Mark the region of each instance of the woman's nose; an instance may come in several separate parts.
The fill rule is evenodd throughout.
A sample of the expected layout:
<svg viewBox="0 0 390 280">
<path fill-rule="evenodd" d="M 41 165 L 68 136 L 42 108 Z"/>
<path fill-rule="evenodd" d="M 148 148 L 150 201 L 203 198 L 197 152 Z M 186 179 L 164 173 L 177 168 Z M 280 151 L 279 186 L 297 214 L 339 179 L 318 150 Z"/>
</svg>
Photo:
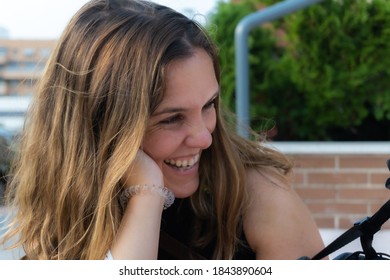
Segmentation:
<svg viewBox="0 0 390 280">
<path fill-rule="evenodd" d="M 214 129 L 214 127 L 210 127 L 210 125 L 208 125 L 204 122 L 202 121 L 197 123 L 196 123 L 189 127 L 188 135 L 185 140 L 187 145 L 191 147 L 202 149 L 206 149 L 211 145 L 212 141 L 212 134 L 211 134 Z"/>
</svg>

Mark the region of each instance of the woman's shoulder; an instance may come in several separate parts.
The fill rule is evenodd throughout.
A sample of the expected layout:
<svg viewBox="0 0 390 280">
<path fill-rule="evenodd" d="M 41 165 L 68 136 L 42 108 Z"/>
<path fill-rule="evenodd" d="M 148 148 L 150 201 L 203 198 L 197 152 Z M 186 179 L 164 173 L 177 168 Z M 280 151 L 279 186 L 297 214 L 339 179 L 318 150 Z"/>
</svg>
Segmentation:
<svg viewBox="0 0 390 280">
<path fill-rule="evenodd" d="M 253 223 L 260 224 L 269 222 L 270 217 L 277 215 L 279 211 L 288 206 L 288 204 L 292 203 L 295 195 L 290 183 L 288 177 L 270 168 L 266 168 L 260 169 L 251 168 L 246 171 L 246 183 L 247 197 L 246 220 L 250 220 Z"/>
<path fill-rule="evenodd" d="M 316 226 L 308 210 L 300 198 L 291 186 L 289 178 L 271 168 L 266 168 L 261 170 L 251 169 L 247 170 L 247 176 L 248 202 L 244 217 L 244 229 L 245 235 L 251 248 L 256 252 L 257 258 L 268 259 L 294 259 L 317 252 L 323 245 Z"/>
<path fill-rule="evenodd" d="M 277 193 L 281 192 L 281 194 L 292 191 L 291 182 L 291 174 L 286 174 L 274 167 L 262 167 L 260 168 L 248 168 L 246 171 L 246 187 L 250 197 L 255 196 L 256 199 L 262 199 L 266 194 L 271 193 Z"/>
</svg>

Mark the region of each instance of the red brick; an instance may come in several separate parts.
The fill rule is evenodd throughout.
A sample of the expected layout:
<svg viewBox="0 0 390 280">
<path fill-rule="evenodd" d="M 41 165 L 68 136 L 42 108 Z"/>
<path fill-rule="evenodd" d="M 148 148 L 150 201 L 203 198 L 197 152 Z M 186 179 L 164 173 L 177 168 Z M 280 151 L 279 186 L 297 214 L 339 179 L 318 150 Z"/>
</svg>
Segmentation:
<svg viewBox="0 0 390 280">
<path fill-rule="evenodd" d="M 314 214 L 362 214 L 367 213 L 367 208 L 368 208 L 367 204 L 361 203 L 353 203 L 345 202 L 347 203 L 333 202 L 306 202 L 307 207 L 308 207 L 310 212 Z"/>
<path fill-rule="evenodd" d="M 318 228 L 334 228 L 335 226 L 335 221 L 333 217 L 314 217 L 315 221 Z"/>
<path fill-rule="evenodd" d="M 293 183 L 296 184 L 303 184 L 304 182 L 304 177 L 305 177 L 304 173 L 300 172 L 296 172 L 296 170 L 293 174 L 292 179 L 293 177 Z"/>
<path fill-rule="evenodd" d="M 389 156 L 381 156 L 369 155 L 363 156 L 357 155 L 355 156 L 340 156 L 339 163 L 340 168 L 365 168 L 363 169 L 370 168 L 386 168 L 387 170 L 386 164 L 388 157 Z"/>
<path fill-rule="evenodd" d="M 317 189 L 311 188 L 297 188 L 295 189 L 298 194 L 303 200 L 320 199 L 320 200 L 325 199 L 335 199 L 336 197 L 336 191 L 335 189 L 315 188 Z"/>
<path fill-rule="evenodd" d="M 357 200 L 355 199 L 362 200 L 383 200 L 384 197 L 389 197 L 390 199 L 390 191 L 384 188 L 382 189 L 364 189 L 354 188 L 352 189 L 340 189 L 339 192 L 339 198 L 342 199 L 350 199 Z"/>
<path fill-rule="evenodd" d="M 367 216 L 357 216 L 343 217 L 339 219 L 339 228 L 346 229 L 348 229 L 352 227 L 354 223 L 355 223 L 365 218 L 370 215 L 365 215 Z M 382 225 L 381 229 L 390 229 L 390 222 L 388 221 Z"/>
<path fill-rule="evenodd" d="M 351 228 L 354 224 L 355 223 L 367 217 L 367 215 L 362 215 L 360 216 L 344 216 L 339 219 L 339 228 L 346 229 L 347 229 Z"/>
<path fill-rule="evenodd" d="M 324 228 L 331 228 L 335 227 L 344 228 L 349 228 L 357 221 L 365 217 L 373 215 L 384 203 L 390 199 L 390 191 L 385 189 L 384 185 L 386 180 L 390 177 L 390 172 L 386 166 L 386 162 L 389 157 L 380 155 L 301 155 L 296 154 L 292 156 L 295 163 L 293 179 L 293 186 L 311 212 L 318 226 Z M 390 220 L 381 227 L 390 229 Z"/>
<path fill-rule="evenodd" d="M 368 203 L 368 211 L 369 215 L 372 215 L 380 209 L 390 198 L 387 195 L 386 199 L 382 199 L 382 201 L 372 202 Z"/>
<path fill-rule="evenodd" d="M 338 173 L 334 172 L 330 173 L 320 172 L 322 173 L 316 172 L 312 172 L 314 173 L 308 173 L 308 184 L 314 183 L 317 184 L 360 184 L 367 183 L 368 179 L 368 175 L 364 173 L 339 172 Z"/>
<path fill-rule="evenodd" d="M 322 156 L 324 155 L 316 156 L 310 155 L 306 156 L 300 155 L 294 155 L 293 158 L 295 164 L 295 168 L 335 168 L 335 160 L 334 156 Z"/>
<path fill-rule="evenodd" d="M 384 186 L 386 181 L 390 176 L 390 172 L 386 171 L 385 173 L 373 173 L 371 174 L 371 178 L 370 183 L 373 184 L 379 184 Z"/>
</svg>

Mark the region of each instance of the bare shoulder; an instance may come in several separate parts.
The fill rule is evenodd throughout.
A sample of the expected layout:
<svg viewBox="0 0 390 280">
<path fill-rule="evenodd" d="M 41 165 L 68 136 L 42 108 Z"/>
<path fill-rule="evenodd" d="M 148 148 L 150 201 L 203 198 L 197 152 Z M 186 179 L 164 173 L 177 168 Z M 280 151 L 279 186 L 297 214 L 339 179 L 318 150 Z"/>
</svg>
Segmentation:
<svg viewBox="0 0 390 280">
<path fill-rule="evenodd" d="M 313 256 L 323 248 L 323 243 L 315 223 L 306 207 L 289 183 L 289 179 L 282 176 L 278 176 L 271 169 L 267 170 L 259 171 L 252 169 L 247 171 L 247 184 L 249 196 L 249 202 L 244 217 L 244 231 L 250 247 L 255 251 L 258 259 L 296 259 L 303 256 Z"/>
</svg>

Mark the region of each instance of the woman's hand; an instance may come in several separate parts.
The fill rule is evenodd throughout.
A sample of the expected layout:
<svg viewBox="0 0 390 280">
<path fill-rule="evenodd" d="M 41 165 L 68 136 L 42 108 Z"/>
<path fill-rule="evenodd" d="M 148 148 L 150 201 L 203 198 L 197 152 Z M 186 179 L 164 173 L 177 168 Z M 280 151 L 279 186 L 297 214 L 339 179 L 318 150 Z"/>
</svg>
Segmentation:
<svg viewBox="0 0 390 280">
<path fill-rule="evenodd" d="M 142 185 L 148 185 L 163 186 L 164 184 L 163 175 L 161 169 L 153 159 L 142 150 L 140 148 L 137 153 L 136 157 L 133 163 L 127 171 L 123 179 L 125 186 Z"/>
</svg>

